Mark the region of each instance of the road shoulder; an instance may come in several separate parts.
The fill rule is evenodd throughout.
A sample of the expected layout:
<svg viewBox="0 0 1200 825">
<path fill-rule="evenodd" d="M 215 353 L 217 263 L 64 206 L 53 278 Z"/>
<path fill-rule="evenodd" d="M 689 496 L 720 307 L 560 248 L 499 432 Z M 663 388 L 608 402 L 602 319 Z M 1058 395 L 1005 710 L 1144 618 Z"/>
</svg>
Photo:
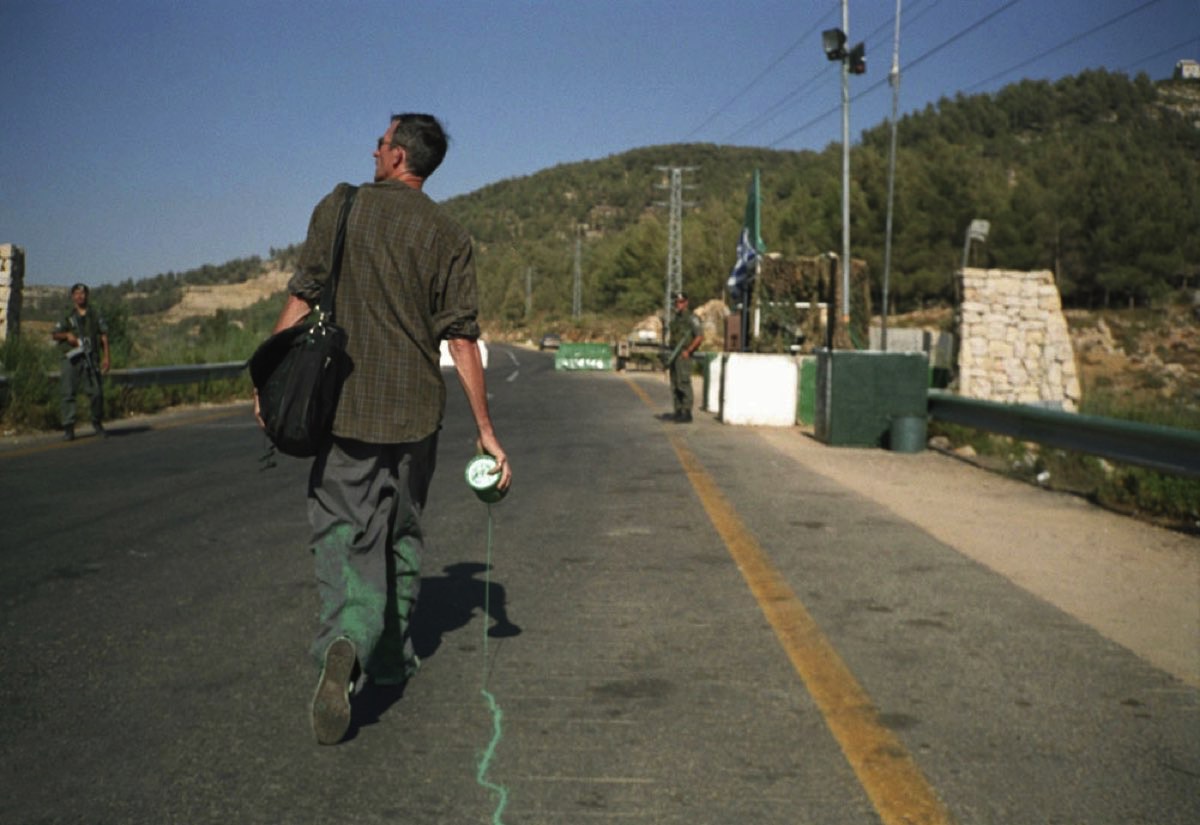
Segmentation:
<svg viewBox="0 0 1200 825">
<path fill-rule="evenodd" d="M 875 449 L 828 447 L 797 428 L 756 428 L 756 432 L 776 449 L 808 469 L 873 500 L 952 547 L 1097 630 L 1101 634 L 1194 687 L 1200 684 L 1200 539 L 1156 527 L 1104 510 L 1076 496 L 1044 490 L 983 470 L 939 451 L 904 454 Z"/>
</svg>

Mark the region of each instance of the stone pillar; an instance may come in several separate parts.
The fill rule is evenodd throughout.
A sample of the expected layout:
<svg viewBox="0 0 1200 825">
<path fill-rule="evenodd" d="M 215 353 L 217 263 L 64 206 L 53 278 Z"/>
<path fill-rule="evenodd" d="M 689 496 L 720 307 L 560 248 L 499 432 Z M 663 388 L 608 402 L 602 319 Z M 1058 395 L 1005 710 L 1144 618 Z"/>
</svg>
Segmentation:
<svg viewBox="0 0 1200 825">
<path fill-rule="evenodd" d="M 960 272 L 963 299 L 959 332 L 959 395 L 1003 403 L 1043 405 L 1068 411 L 1076 411 L 1082 396 L 1073 348 L 1052 273 L 1048 271 L 1027 272 L 968 268 Z"/>
<path fill-rule="evenodd" d="M 10 244 L 0 244 L 0 342 L 7 341 L 11 337 L 15 338 L 19 334 L 20 324 L 20 312 L 22 303 L 24 268 L 24 250 L 20 247 Z"/>
</svg>

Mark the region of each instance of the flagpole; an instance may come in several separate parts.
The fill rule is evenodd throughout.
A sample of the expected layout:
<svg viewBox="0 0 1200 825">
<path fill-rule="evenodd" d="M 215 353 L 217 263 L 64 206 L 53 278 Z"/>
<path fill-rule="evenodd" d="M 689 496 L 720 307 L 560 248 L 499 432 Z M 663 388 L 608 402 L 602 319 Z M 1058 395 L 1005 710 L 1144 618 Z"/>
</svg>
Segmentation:
<svg viewBox="0 0 1200 825">
<path fill-rule="evenodd" d="M 760 233 L 760 170 L 755 169 L 748 194 L 747 203 L 737 249 L 737 259 L 727 282 L 728 289 L 740 298 L 740 317 L 738 350 L 744 352 L 748 350 L 752 327 L 751 323 L 752 297 L 758 297 L 753 287 L 761 274 L 761 256 L 765 249 Z"/>
<path fill-rule="evenodd" d="M 754 276 L 750 283 L 747 295 L 747 301 L 753 296 L 756 307 L 760 299 L 760 293 L 756 288 L 761 272 L 761 204 L 760 181 L 760 170 L 756 167 L 753 178 L 753 236 L 751 240 L 755 253 L 754 264 Z M 749 351 L 750 328 L 748 324 L 746 334 L 743 338 L 743 352 Z"/>
</svg>

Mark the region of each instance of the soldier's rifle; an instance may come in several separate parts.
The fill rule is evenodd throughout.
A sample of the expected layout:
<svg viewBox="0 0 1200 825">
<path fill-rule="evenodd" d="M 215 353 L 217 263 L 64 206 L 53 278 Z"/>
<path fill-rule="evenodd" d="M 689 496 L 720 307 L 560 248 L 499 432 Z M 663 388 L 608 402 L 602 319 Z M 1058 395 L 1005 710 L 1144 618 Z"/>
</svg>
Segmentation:
<svg viewBox="0 0 1200 825">
<path fill-rule="evenodd" d="M 73 314 L 72 319 L 81 352 L 86 368 L 95 380 L 97 387 L 101 386 L 102 378 L 100 369 L 96 362 L 93 342 L 91 338 L 84 335 L 79 320 L 78 314 Z"/>
<path fill-rule="evenodd" d="M 663 364 L 665 369 L 670 369 L 679 356 L 682 351 L 690 340 L 682 337 L 668 355 L 664 350 L 663 357 Z"/>
</svg>

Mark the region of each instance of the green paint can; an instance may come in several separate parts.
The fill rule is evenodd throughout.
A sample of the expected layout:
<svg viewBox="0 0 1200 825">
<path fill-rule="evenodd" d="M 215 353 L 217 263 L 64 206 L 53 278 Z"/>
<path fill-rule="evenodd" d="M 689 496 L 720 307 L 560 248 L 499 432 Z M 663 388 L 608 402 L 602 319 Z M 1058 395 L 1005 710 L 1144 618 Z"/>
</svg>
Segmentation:
<svg viewBox="0 0 1200 825">
<path fill-rule="evenodd" d="M 507 490 L 501 490 L 497 487 L 502 474 L 493 472 L 498 465 L 494 457 L 485 453 L 475 456 L 468 462 L 465 472 L 465 479 L 478 498 L 485 503 L 496 503 L 504 498 Z"/>
</svg>

